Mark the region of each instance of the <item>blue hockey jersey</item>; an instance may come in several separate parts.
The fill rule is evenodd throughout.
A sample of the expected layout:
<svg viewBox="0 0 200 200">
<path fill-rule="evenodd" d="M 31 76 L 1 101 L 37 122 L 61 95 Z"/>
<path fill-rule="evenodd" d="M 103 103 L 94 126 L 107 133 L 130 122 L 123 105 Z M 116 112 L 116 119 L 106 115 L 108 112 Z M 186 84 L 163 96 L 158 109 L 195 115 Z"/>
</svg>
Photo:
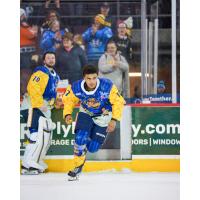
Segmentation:
<svg viewBox="0 0 200 200">
<path fill-rule="evenodd" d="M 125 102 L 123 98 L 119 93 L 116 87 L 110 80 L 103 78 L 98 78 L 97 80 L 97 84 L 96 88 L 92 91 L 86 91 L 84 87 L 85 82 L 84 80 L 80 80 L 68 86 L 65 95 L 63 96 L 64 110 L 63 114 L 64 118 L 67 114 L 71 114 L 75 105 L 80 101 L 82 107 L 85 111 L 87 113 L 91 116 L 96 116 L 100 115 L 106 111 L 112 111 L 112 117 L 118 120 L 122 117 L 121 116 L 123 108 Z"/>
<path fill-rule="evenodd" d="M 90 61 L 94 60 L 98 60 L 103 53 L 105 52 L 105 48 L 108 41 L 113 35 L 112 31 L 109 27 L 105 27 L 99 30 L 93 35 L 92 33 L 92 29 L 91 27 L 87 29 L 82 35 L 84 42 L 87 44 L 86 47 L 88 59 Z"/>
</svg>

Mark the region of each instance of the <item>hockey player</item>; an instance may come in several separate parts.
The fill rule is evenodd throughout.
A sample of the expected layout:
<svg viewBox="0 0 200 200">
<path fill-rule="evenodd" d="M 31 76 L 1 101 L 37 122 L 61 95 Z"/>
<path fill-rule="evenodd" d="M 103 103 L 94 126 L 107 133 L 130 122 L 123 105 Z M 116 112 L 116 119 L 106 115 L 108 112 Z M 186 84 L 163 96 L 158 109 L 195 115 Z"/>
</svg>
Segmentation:
<svg viewBox="0 0 200 200">
<path fill-rule="evenodd" d="M 93 66 L 88 66 L 84 67 L 83 72 L 83 79 L 73 83 L 67 87 L 66 92 L 63 97 L 63 101 L 64 107 L 63 116 L 67 124 L 72 124 L 72 114 L 74 106 L 80 101 L 80 108 L 76 122 L 75 133 L 74 156 L 74 169 L 68 172 L 69 180 L 77 180 L 80 173 L 81 173 L 86 157 L 86 151 L 93 153 L 97 152 L 104 142 L 106 138 L 107 133 L 113 132 L 116 126 L 116 121 L 120 120 L 125 102 L 123 98 L 119 93 L 115 85 L 108 79 L 102 78 L 98 78 L 98 69 Z"/>
<path fill-rule="evenodd" d="M 51 114 L 51 110 L 55 104 L 56 96 L 57 96 L 56 89 L 57 84 L 59 80 L 59 77 L 53 68 L 55 64 L 55 54 L 52 52 L 46 52 L 43 57 L 44 65 L 42 66 L 36 67 L 28 83 L 27 89 L 30 102 L 29 109 L 21 112 L 26 120 L 27 118 L 27 127 L 29 127 L 30 134 L 28 137 L 29 143 L 26 147 L 22 163 L 22 169 L 21 174 L 38 174 L 45 171 L 48 167 L 43 160 L 45 156 L 50 145 L 51 136 L 52 128 Z"/>
</svg>

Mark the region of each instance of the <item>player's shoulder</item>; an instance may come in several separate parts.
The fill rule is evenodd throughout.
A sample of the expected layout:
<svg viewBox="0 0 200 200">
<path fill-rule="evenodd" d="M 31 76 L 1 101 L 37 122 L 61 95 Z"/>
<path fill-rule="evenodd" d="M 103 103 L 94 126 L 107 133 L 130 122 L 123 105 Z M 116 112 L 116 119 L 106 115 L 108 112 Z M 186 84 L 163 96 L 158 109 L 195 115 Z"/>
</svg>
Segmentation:
<svg viewBox="0 0 200 200">
<path fill-rule="evenodd" d="M 113 82 L 110 80 L 106 78 L 99 78 L 100 82 L 100 86 L 102 90 L 107 90 L 107 91 L 111 90 L 112 86 L 113 86 Z"/>
<path fill-rule="evenodd" d="M 74 87 L 81 85 L 81 82 L 84 80 L 82 79 L 75 81 L 71 84 L 73 88 Z"/>
<path fill-rule="evenodd" d="M 81 84 L 83 80 L 83 79 L 76 81 L 72 83 L 71 88 L 74 93 L 80 92 L 81 88 Z"/>
<path fill-rule="evenodd" d="M 105 84 L 112 85 L 113 84 L 111 80 L 106 78 L 99 78 L 100 82 L 100 84 Z"/>
<path fill-rule="evenodd" d="M 40 71 L 46 74 L 49 74 L 49 70 L 44 66 L 37 66 L 34 70 L 33 72 L 35 73 Z"/>
</svg>

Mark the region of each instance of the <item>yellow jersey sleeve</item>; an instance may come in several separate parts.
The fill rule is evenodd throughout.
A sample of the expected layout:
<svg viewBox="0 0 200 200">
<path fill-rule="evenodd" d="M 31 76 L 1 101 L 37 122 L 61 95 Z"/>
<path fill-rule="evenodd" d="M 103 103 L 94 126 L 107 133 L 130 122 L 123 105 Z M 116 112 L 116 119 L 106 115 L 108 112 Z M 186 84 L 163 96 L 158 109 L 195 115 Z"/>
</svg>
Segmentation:
<svg viewBox="0 0 200 200">
<path fill-rule="evenodd" d="M 28 83 L 27 90 L 30 97 L 31 105 L 34 108 L 38 108 L 42 106 L 43 106 L 44 101 L 43 96 L 45 89 L 49 79 L 49 76 L 43 72 L 42 71 L 38 71 L 34 73 L 33 73 Z"/>
<path fill-rule="evenodd" d="M 120 95 L 116 86 L 114 85 L 113 85 L 109 95 L 109 100 L 112 106 L 112 118 L 117 119 L 115 120 L 120 120 L 122 115 L 123 109 L 125 102 L 124 98 Z"/>
<path fill-rule="evenodd" d="M 63 117 L 64 119 L 67 114 L 72 114 L 74 108 L 77 103 L 78 105 L 79 100 L 74 94 L 71 88 L 71 85 L 69 85 L 66 90 L 65 94 L 64 94 L 62 99 L 64 106 L 63 115 Z"/>
</svg>

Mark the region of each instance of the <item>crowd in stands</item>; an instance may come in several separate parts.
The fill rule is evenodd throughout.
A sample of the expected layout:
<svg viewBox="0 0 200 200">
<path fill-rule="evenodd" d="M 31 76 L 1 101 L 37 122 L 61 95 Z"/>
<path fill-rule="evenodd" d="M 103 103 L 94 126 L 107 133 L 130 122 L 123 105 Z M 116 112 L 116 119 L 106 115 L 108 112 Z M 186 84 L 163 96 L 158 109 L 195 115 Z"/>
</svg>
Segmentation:
<svg viewBox="0 0 200 200">
<path fill-rule="evenodd" d="M 109 14 L 110 8 L 108 2 L 103 2 L 100 8 L 100 13 L 97 13 L 94 17 L 91 23 L 86 30 L 81 33 L 71 32 L 72 27 L 64 27 L 58 13 L 56 10 L 50 10 L 41 26 L 36 25 L 30 26 L 28 22 L 28 17 L 25 10 L 21 8 L 20 11 L 20 57 L 21 79 L 21 95 L 24 95 L 26 89 L 23 87 L 28 78 L 26 71 L 26 77 L 22 72 L 27 70 L 30 74 L 35 67 L 42 64 L 42 54 L 48 51 L 52 51 L 56 53 L 56 64 L 55 69 L 61 78 L 62 79 L 67 79 L 71 83 L 77 80 L 81 79 L 84 65 L 91 64 L 99 68 L 100 76 L 111 79 L 116 85 L 121 93 L 125 97 L 130 97 L 129 80 L 129 63 L 132 58 L 132 19 L 131 17 L 125 20 L 114 20 Z M 58 9 L 61 5 L 59 0 L 53 1 Z M 45 8 L 48 8 L 51 0 L 46 0 Z"/>
</svg>

